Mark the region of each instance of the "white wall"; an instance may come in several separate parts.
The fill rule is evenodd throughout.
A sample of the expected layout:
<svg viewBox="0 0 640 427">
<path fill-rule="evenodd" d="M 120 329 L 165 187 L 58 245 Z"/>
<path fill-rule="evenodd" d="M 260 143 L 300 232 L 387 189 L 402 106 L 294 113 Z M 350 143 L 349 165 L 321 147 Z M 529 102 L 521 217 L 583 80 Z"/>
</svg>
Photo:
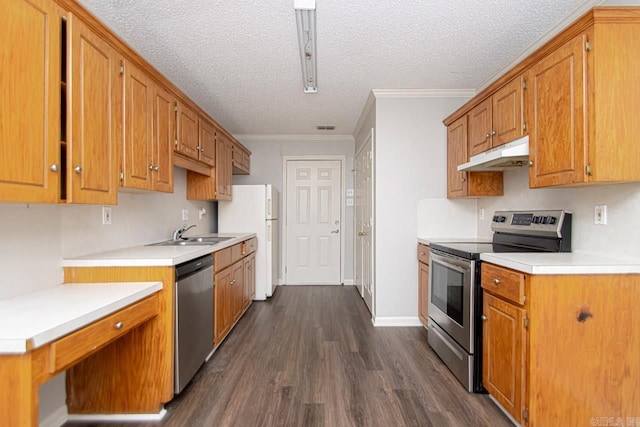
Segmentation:
<svg viewBox="0 0 640 427">
<path fill-rule="evenodd" d="M 522 168 L 517 170 L 505 171 L 504 176 L 505 193 L 503 197 L 482 198 L 478 199 L 478 208 L 485 208 L 485 220 L 478 220 L 478 233 L 480 237 L 491 237 L 491 216 L 495 210 L 504 209 L 566 209 L 573 212 L 572 226 L 572 251 L 579 252 L 610 255 L 640 261 L 640 183 L 633 183 L 562 189 L 556 188 L 528 189 L 528 168 Z M 593 225 L 594 207 L 595 205 L 607 204 L 608 225 Z"/>
<path fill-rule="evenodd" d="M 437 197 L 446 197 L 446 128 L 441 121 L 468 98 L 445 98 L 425 97 L 421 98 L 376 98 L 376 105 L 375 177 L 376 189 L 375 224 L 376 318 L 417 317 L 418 310 L 416 244 L 418 203 L 424 198 Z"/>
<path fill-rule="evenodd" d="M 0 257 L 3 273 L 0 280 L 0 299 L 8 298 L 35 290 L 57 285 L 63 282 L 62 258 L 165 240 L 171 237 L 171 231 L 182 225 L 181 214 L 182 207 L 189 210 L 190 224 L 198 224 L 193 233 L 208 233 L 211 229 L 210 214 L 198 221 L 198 209 L 203 207 L 211 211 L 211 202 L 194 202 L 186 200 L 186 171 L 175 168 L 175 189 L 173 194 L 149 193 L 132 194 L 120 192 L 118 205 L 112 207 L 112 226 L 101 225 L 101 206 L 75 205 L 0 204 Z M 40 422 L 58 414 L 65 404 L 65 386 L 64 375 L 59 375 L 40 388 Z"/>
<path fill-rule="evenodd" d="M 280 212 L 284 211 L 282 204 L 283 182 L 283 156 L 336 155 L 342 155 L 346 156 L 345 174 L 346 188 L 354 188 L 353 171 L 354 165 L 354 141 L 350 138 L 335 140 L 330 139 L 322 140 L 289 139 L 285 140 L 281 138 L 254 140 L 256 139 L 243 138 L 240 134 L 237 138 L 251 151 L 251 175 L 246 176 L 234 175 L 233 184 L 243 185 L 256 184 L 271 184 L 280 192 Z M 353 228 L 354 216 L 353 207 L 345 207 L 345 217 L 343 221 L 345 237 L 345 255 L 344 276 L 345 280 L 353 280 Z M 284 227 L 280 226 L 280 242 L 284 242 Z M 283 245 L 280 244 L 280 259 L 283 259 Z M 283 276 L 280 271 L 280 280 Z"/>
</svg>

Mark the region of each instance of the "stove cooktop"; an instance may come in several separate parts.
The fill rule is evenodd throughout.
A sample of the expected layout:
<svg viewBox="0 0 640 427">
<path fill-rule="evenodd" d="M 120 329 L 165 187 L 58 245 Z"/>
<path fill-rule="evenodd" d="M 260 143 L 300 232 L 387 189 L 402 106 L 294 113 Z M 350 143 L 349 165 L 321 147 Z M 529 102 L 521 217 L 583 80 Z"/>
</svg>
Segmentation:
<svg viewBox="0 0 640 427">
<path fill-rule="evenodd" d="M 524 247 L 506 245 L 495 243 L 431 243 L 430 248 L 442 251 L 452 255 L 467 259 L 475 260 L 479 259 L 482 253 L 497 253 L 520 252 L 541 252 L 540 250 Z"/>
</svg>

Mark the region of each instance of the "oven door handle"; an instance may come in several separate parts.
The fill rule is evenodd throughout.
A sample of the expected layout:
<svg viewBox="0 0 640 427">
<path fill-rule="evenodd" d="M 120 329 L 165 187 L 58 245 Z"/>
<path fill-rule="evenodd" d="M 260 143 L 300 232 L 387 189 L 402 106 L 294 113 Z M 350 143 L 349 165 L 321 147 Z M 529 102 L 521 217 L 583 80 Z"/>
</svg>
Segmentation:
<svg viewBox="0 0 640 427">
<path fill-rule="evenodd" d="M 438 255 L 434 255 L 432 251 L 430 256 L 432 260 L 441 264 L 449 268 L 464 274 L 468 273 L 470 271 L 467 269 L 465 269 L 458 266 L 450 263 L 446 261 L 444 257 Z"/>
<path fill-rule="evenodd" d="M 435 328 L 434 325 L 430 325 L 432 331 L 440 337 L 440 338 L 455 355 L 461 360 L 463 359 L 463 355 L 450 343 L 448 338 L 446 337 Z"/>
</svg>

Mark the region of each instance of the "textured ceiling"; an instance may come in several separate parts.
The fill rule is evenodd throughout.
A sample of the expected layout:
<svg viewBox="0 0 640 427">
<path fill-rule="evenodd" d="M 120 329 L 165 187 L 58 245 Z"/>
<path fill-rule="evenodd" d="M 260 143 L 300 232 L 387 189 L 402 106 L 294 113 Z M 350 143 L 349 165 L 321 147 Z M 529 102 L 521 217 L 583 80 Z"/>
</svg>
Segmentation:
<svg viewBox="0 0 640 427">
<path fill-rule="evenodd" d="M 303 94 L 293 0 L 79 0 L 93 13 L 233 134 L 328 134 L 315 130 L 315 125 L 335 125 L 337 129 L 329 134 L 348 135 L 352 133 L 371 89 L 476 89 L 567 17 L 596 2 L 589 0 L 381 0 L 362 1 L 317 0 L 318 94 Z"/>
</svg>

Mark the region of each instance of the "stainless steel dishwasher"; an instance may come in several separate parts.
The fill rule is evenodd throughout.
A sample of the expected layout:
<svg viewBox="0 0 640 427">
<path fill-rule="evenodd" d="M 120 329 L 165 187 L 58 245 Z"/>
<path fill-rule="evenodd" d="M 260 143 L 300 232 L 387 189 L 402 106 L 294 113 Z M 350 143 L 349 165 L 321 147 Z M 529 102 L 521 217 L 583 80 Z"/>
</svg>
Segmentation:
<svg viewBox="0 0 640 427">
<path fill-rule="evenodd" d="M 176 278 L 175 289 L 175 371 L 174 391 L 176 394 L 180 393 L 193 377 L 213 348 L 214 296 L 213 290 L 214 282 L 213 258 L 210 254 L 176 266 L 175 271 Z"/>
</svg>

